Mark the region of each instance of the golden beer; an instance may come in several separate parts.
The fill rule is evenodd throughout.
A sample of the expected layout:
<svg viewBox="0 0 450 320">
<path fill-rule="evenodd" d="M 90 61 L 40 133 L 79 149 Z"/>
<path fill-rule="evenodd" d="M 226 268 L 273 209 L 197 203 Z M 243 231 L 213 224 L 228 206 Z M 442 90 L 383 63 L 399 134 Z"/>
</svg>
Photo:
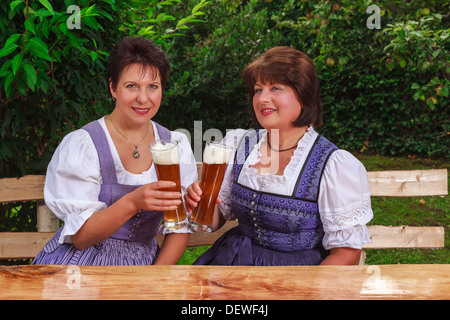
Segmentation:
<svg viewBox="0 0 450 320">
<path fill-rule="evenodd" d="M 191 229 L 197 232 L 211 232 L 213 228 L 211 228 L 216 200 L 218 196 L 233 149 L 232 148 L 222 144 L 213 142 L 209 142 L 206 146 L 204 152 L 200 185 L 202 192 L 201 199 L 194 210 L 191 218 L 190 225 Z"/>
<path fill-rule="evenodd" d="M 158 180 L 163 180 L 175 182 L 177 186 L 170 188 L 165 188 L 166 191 L 172 191 L 181 192 L 180 173 L 179 160 L 178 145 L 177 141 L 171 140 L 157 140 L 150 145 L 153 161 L 157 175 Z M 181 228 L 187 224 L 186 212 L 183 204 L 179 204 L 176 210 L 164 211 L 164 223 L 166 228 L 175 229 Z"/>
</svg>

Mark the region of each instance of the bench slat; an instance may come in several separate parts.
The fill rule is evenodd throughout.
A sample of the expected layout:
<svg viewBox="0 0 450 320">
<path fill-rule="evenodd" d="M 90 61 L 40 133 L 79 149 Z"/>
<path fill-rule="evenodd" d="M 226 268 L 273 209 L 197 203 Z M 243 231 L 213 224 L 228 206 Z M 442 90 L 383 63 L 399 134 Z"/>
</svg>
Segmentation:
<svg viewBox="0 0 450 320">
<path fill-rule="evenodd" d="M 0 259 L 19 259 L 34 258 L 45 245 L 51 238 L 55 233 L 39 232 L 0 232 Z"/>
<path fill-rule="evenodd" d="M 444 196 L 448 194 L 448 181 L 447 169 L 432 169 L 428 170 L 414 170 L 392 171 L 368 171 L 368 178 L 371 192 L 371 196 L 407 197 L 426 196 Z"/>
<path fill-rule="evenodd" d="M 372 239 L 371 243 L 365 245 L 363 249 L 405 248 L 444 248 L 444 227 L 413 227 L 407 226 L 395 227 L 377 226 L 368 226 Z M 38 232 L 2 232 L 0 235 L 0 259 L 14 259 L 33 258 L 51 238 L 54 233 Z M 224 233 L 237 225 L 237 221 L 229 221 L 218 231 L 211 233 L 195 233 L 190 235 L 188 246 L 195 246 L 208 245 L 212 244 Z M 163 237 L 158 234 L 157 241 L 161 244 Z"/>
<path fill-rule="evenodd" d="M 431 227 L 424 226 L 420 227 L 410 226 L 400 226 L 396 227 L 390 226 L 373 225 L 368 227 L 372 242 L 364 245 L 364 249 L 381 249 L 412 248 L 425 248 L 429 249 L 436 248 L 444 248 L 444 227 L 430 226 Z"/>
<path fill-rule="evenodd" d="M 447 169 L 431 169 L 427 170 L 414 170 L 392 171 L 368 171 L 368 179 L 372 196 L 406 197 L 425 196 L 444 196 L 448 194 L 448 180 Z M 0 179 L 0 202 L 40 200 L 44 199 L 43 191 L 45 180 L 45 175 L 29 175 L 19 178 L 4 178 Z M 201 173 L 201 162 L 197 166 L 197 170 Z"/>
<path fill-rule="evenodd" d="M 43 200 L 44 196 L 43 192 L 45 181 L 45 175 L 29 175 L 19 178 L 4 178 L 0 179 L 0 202 L 26 201 L 37 200 Z"/>
</svg>

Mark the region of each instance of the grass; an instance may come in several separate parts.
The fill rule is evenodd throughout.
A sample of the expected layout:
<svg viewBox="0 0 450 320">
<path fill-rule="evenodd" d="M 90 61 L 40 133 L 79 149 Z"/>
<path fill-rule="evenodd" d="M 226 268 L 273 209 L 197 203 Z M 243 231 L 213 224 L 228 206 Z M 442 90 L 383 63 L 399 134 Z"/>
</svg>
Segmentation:
<svg viewBox="0 0 450 320">
<path fill-rule="evenodd" d="M 374 214 L 374 219 L 368 224 L 373 225 L 377 224 L 397 226 L 405 225 L 414 226 L 443 226 L 445 231 L 445 248 L 441 249 L 373 249 L 367 250 L 367 264 L 415 264 L 450 263 L 450 252 L 449 248 L 450 242 L 449 230 L 450 220 L 449 210 L 450 206 L 450 200 L 448 196 L 446 197 L 420 197 L 404 198 L 372 197 L 372 207 Z M 354 154 L 366 167 L 368 171 L 385 170 L 438 169 L 446 169 L 450 172 L 450 163 L 444 159 L 432 160 L 424 158 L 412 157 L 390 157 L 366 154 Z"/>
<path fill-rule="evenodd" d="M 443 226 L 445 230 L 445 248 L 441 249 L 368 249 L 366 264 L 446 264 L 450 263 L 450 238 L 449 234 L 450 216 L 449 212 L 450 201 L 448 197 L 426 197 L 404 198 L 372 197 L 372 209 L 374 213 L 374 218 L 368 225 L 384 225 L 399 226 L 403 225 L 414 226 Z M 366 153 L 353 153 L 362 162 L 368 171 L 387 170 L 437 169 L 447 169 L 450 173 L 450 163 L 444 159 L 429 159 L 412 156 L 406 157 L 393 157 L 383 156 Z M 209 246 L 189 247 L 177 264 L 192 264 Z"/>
</svg>

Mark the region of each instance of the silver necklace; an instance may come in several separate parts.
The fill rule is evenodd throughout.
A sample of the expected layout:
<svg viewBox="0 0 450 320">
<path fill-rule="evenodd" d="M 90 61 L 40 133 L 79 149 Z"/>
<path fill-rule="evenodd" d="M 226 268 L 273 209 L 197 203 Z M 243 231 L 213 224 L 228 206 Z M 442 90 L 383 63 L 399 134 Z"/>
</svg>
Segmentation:
<svg viewBox="0 0 450 320">
<path fill-rule="evenodd" d="M 144 136 L 141 140 L 137 145 L 135 144 L 128 138 L 119 131 L 114 124 L 109 115 L 108 118 L 116 131 L 131 144 L 135 147 L 135 150 L 133 152 L 133 156 L 136 160 L 137 159 L 140 157 L 140 152 L 139 154 L 138 148 L 141 144 L 147 135 L 148 131 L 148 123 L 147 126 L 146 132 Z"/>
</svg>

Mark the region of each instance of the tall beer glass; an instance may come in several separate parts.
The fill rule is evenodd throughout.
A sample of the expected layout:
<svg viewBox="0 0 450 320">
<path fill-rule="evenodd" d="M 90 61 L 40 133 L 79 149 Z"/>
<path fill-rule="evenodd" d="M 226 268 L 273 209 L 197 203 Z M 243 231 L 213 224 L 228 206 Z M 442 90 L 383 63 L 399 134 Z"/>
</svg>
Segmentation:
<svg viewBox="0 0 450 320">
<path fill-rule="evenodd" d="M 204 151 L 200 187 L 202 190 L 202 194 L 201 199 L 194 211 L 190 221 L 190 228 L 197 232 L 212 232 L 212 223 L 214 210 L 216 202 L 224 177 L 225 172 L 233 151 L 233 148 L 217 142 L 208 142 Z"/>
<path fill-rule="evenodd" d="M 161 139 L 155 141 L 150 144 L 150 148 L 158 179 L 159 180 L 163 180 L 175 182 L 176 186 L 172 188 L 167 188 L 163 190 L 181 192 L 179 157 L 178 142 L 174 140 L 167 140 Z M 173 229 L 181 228 L 187 224 L 186 212 L 183 204 L 179 204 L 176 210 L 164 211 L 164 223 L 166 228 Z"/>
</svg>

